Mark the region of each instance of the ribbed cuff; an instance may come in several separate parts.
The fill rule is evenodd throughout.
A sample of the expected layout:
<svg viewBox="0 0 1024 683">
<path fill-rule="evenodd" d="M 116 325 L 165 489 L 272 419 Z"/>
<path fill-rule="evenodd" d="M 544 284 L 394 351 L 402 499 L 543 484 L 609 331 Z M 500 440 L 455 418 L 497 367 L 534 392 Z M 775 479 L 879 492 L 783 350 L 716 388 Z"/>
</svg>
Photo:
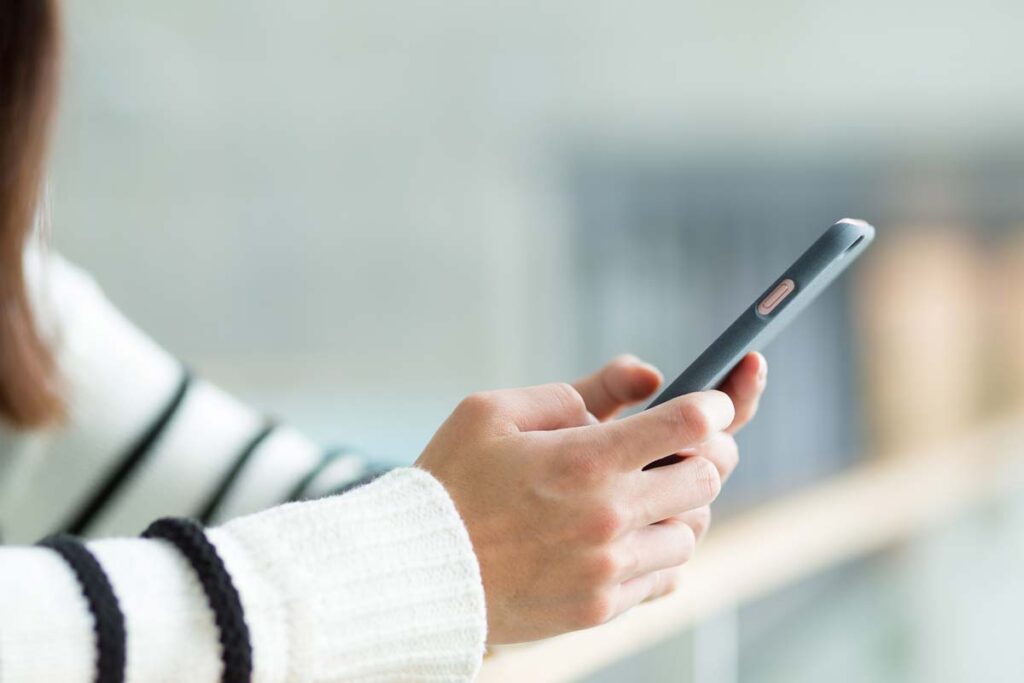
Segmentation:
<svg viewBox="0 0 1024 683">
<path fill-rule="evenodd" d="M 225 555 L 225 563 L 233 576 L 261 576 L 259 587 L 238 585 L 244 605 L 278 603 L 289 632 L 287 642 L 270 649 L 288 657 L 288 679 L 337 680 L 399 680 L 464 681 L 474 678 L 483 655 L 486 632 L 486 615 L 479 569 L 467 531 L 445 489 L 431 475 L 414 467 L 394 471 L 344 496 L 288 505 L 239 519 L 209 533 L 210 539 Z M 255 647 L 255 671 L 260 672 L 260 647 Z M 278 594 L 280 599 L 268 599 L 267 590 Z"/>
</svg>

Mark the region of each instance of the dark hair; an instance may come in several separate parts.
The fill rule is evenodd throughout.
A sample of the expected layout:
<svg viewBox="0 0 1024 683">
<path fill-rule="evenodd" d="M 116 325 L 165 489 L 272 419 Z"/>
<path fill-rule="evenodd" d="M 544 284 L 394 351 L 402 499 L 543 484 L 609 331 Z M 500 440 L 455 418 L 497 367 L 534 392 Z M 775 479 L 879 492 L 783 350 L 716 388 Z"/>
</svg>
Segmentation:
<svg viewBox="0 0 1024 683">
<path fill-rule="evenodd" d="M 56 0 L 1 0 L 0 5 L 0 418 L 17 427 L 26 428 L 52 423 L 63 414 L 53 358 L 33 319 L 24 280 L 23 253 L 34 223 L 42 185 L 49 132 L 55 101 L 58 64 L 59 23 Z"/>
</svg>

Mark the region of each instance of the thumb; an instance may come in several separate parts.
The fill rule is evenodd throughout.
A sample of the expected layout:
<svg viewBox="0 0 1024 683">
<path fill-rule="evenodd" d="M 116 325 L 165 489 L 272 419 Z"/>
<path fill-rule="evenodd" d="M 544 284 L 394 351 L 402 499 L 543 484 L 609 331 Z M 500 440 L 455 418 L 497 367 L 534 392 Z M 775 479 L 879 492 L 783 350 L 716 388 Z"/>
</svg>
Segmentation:
<svg viewBox="0 0 1024 683">
<path fill-rule="evenodd" d="M 588 409 L 598 420 L 605 420 L 613 416 L 622 408 L 650 396 L 662 382 L 662 375 L 656 368 L 631 355 L 621 355 L 612 360 L 597 372 L 574 383 L 575 387 L 583 398 Z"/>
</svg>

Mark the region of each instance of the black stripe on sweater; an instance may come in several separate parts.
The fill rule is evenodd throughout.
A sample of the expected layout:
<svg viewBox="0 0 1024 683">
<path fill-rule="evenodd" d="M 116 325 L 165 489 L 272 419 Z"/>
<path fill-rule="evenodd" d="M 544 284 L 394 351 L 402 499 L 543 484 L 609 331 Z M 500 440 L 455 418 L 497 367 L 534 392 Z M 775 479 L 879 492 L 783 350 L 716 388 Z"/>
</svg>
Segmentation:
<svg viewBox="0 0 1024 683">
<path fill-rule="evenodd" d="M 340 495 L 367 484 L 371 483 L 387 473 L 391 470 L 387 468 L 374 468 L 369 470 L 357 479 L 335 488 L 324 494 L 324 497 Z"/>
<path fill-rule="evenodd" d="M 96 683 L 122 683 L 125 677 L 126 641 L 124 617 L 113 589 L 103 568 L 89 550 L 75 537 L 63 533 L 41 540 L 38 545 L 52 549 L 62 557 L 75 574 L 93 618 L 93 629 L 96 641 Z"/>
<path fill-rule="evenodd" d="M 348 448 L 341 447 L 325 450 L 321 457 L 320 461 L 299 480 L 293 487 L 286 498 L 286 502 L 294 502 L 304 499 L 306 492 L 321 473 L 340 457 L 350 452 Z"/>
<path fill-rule="evenodd" d="M 226 683 L 249 683 L 252 673 L 252 650 L 249 632 L 239 594 L 223 562 L 212 543 L 207 539 L 201 526 L 191 520 L 180 518 L 163 518 L 151 524 L 143 534 L 144 538 L 167 540 L 173 544 L 190 563 L 199 579 L 215 618 L 219 633 L 223 666 L 222 681 Z"/>
<path fill-rule="evenodd" d="M 267 420 L 262 427 L 244 446 L 239 452 L 231 466 L 205 503 L 201 507 L 196 517 L 203 525 L 208 524 L 231 489 L 237 478 L 260 445 L 269 437 L 276 427 L 275 421 Z"/>
<path fill-rule="evenodd" d="M 138 468 L 156 443 L 164 433 L 183 402 L 192 380 L 191 372 L 185 368 L 174 393 L 160 413 L 119 461 L 117 467 L 101 482 L 81 508 L 62 528 L 69 533 L 79 535 L 84 533 L 116 492 Z"/>
</svg>

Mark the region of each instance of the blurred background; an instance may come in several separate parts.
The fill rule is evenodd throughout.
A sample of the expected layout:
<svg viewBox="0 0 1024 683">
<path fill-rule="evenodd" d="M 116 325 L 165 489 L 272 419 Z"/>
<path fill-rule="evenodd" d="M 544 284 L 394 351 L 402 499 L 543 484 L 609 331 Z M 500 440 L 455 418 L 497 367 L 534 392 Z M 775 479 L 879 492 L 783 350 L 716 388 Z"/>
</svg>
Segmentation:
<svg viewBox="0 0 1024 683">
<path fill-rule="evenodd" d="M 584 1 L 250 0 L 151 2 L 69 0 L 62 112 L 51 181 L 55 245 L 94 274 L 113 301 L 161 343 L 236 394 L 296 424 L 325 444 L 351 444 L 393 465 L 411 462 L 460 397 L 474 390 L 574 378 L 627 350 L 676 375 L 832 221 L 850 214 L 874 222 L 881 234 L 869 257 L 767 350 L 772 385 L 759 421 L 740 438 L 745 460 L 718 505 L 721 523 L 874 462 L 917 457 L 926 469 L 929 449 L 1019 413 L 1024 393 L 1024 52 L 1019 37 L 1024 5 L 1008 1 L 891 3 Z M 1024 657 L 1017 642 L 1024 585 L 1024 495 L 990 498 L 895 545 L 803 578 L 587 677 L 592 681 L 1024 681 Z M 886 514 L 889 500 L 864 509 L 865 525 Z"/>
</svg>

